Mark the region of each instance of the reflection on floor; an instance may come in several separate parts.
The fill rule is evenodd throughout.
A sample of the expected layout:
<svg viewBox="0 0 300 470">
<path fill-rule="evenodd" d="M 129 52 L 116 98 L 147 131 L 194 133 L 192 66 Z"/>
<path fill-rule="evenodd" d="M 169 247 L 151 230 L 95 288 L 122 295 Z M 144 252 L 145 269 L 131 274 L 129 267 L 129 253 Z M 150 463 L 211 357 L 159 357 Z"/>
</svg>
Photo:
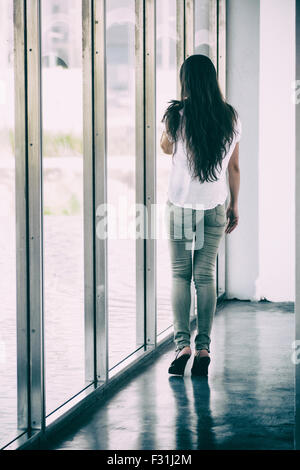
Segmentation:
<svg viewBox="0 0 300 470">
<path fill-rule="evenodd" d="M 68 430 L 68 434 L 59 436 L 48 446 L 53 449 L 105 449 L 109 450 L 132 449 L 287 449 L 293 448 L 294 401 L 292 352 L 293 330 L 293 306 L 289 304 L 275 304 L 267 302 L 227 301 L 216 316 L 213 330 L 212 361 L 208 380 L 190 378 L 191 361 L 187 364 L 186 376 L 182 378 L 168 376 L 167 368 L 174 355 L 173 346 L 142 373 L 128 382 L 126 386 L 99 407 L 91 409 Z"/>
</svg>

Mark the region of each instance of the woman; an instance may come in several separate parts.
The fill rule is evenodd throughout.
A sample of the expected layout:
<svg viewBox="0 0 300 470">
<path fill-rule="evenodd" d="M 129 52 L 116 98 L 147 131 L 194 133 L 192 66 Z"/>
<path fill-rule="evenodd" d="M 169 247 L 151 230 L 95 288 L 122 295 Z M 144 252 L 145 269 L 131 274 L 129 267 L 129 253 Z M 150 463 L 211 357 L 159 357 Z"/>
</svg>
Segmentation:
<svg viewBox="0 0 300 470">
<path fill-rule="evenodd" d="M 191 281 L 193 277 L 197 299 L 197 333 L 195 339 L 195 354 L 192 369 L 192 375 L 207 375 L 210 361 L 210 336 L 216 305 L 215 268 L 218 249 L 223 234 L 232 232 L 238 224 L 238 196 L 240 181 L 239 158 L 239 142 L 241 134 L 241 122 L 234 108 L 225 101 L 220 91 L 215 68 L 211 60 L 203 55 L 192 55 L 185 60 L 180 69 L 181 101 L 172 100 L 163 117 L 165 128 L 161 140 L 161 146 L 164 152 L 172 155 L 172 167 L 170 175 L 166 208 L 166 217 L 172 272 L 172 290 L 171 294 L 173 315 L 175 351 L 176 355 L 169 368 L 169 373 L 183 375 L 186 363 L 191 356 L 190 333 Z M 194 251 L 190 247 L 191 237 L 188 228 L 192 236 L 203 237 L 198 246 L 194 245 Z M 227 168 L 230 193 L 230 199 L 227 209 L 225 205 L 228 193 L 226 175 Z M 183 228 L 180 238 L 178 232 Z"/>
</svg>

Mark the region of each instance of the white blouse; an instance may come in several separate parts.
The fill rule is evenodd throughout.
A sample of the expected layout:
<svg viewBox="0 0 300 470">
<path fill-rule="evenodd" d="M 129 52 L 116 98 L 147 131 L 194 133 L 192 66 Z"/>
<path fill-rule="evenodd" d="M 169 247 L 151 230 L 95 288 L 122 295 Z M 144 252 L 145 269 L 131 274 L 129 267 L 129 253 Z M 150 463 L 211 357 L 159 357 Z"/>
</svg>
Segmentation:
<svg viewBox="0 0 300 470">
<path fill-rule="evenodd" d="M 218 180 L 211 182 L 200 182 L 198 179 L 192 180 L 187 161 L 187 157 L 185 145 L 181 138 L 177 142 L 177 149 L 173 156 L 173 160 L 171 170 L 169 176 L 169 180 L 167 196 L 170 202 L 180 207 L 203 209 L 205 210 L 214 208 L 216 205 L 225 203 L 228 193 L 226 174 L 227 167 L 234 150 L 237 142 L 239 142 L 241 137 L 242 127 L 240 119 L 238 117 L 236 128 L 237 134 L 234 134 L 234 138 L 225 155 L 222 161 L 222 166 L 221 170 L 217 169 Z M 169 140 L 172 142 L 170 136 L 166 133 Z M 180 112 L 182 116 L 183 111 L 181 108 Z"/>
</svg>

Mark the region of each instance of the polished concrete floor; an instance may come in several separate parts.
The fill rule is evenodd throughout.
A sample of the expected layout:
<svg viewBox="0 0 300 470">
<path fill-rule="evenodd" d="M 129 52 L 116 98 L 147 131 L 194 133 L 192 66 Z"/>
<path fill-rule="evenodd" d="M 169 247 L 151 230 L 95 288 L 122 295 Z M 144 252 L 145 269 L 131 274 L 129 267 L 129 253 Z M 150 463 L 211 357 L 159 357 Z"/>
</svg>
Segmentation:
<svg viewBox="0 0 300 470">
<path fill-rule="evenodd" d="M 174 355 L 173 346 L 168 349 L 153 363 L 103 403 L 91 408 L 67 430 L 50 442 L 48 448 L 61 450 L 72 449 L 140 450 L 145 449 L 171 450 L 188 449 L 293 449 L 294 397 L 293 364 L 291 359 L 294 323 L 293 306 L 289 304 L 280 304 L 267 302 L 227 301 L 222 309 L 217 313 L 213 327 L 212 358 L 208 380 L 202 378 L 192 379 L 190 375 L 191 359 L 188 364 L 184 378 L 168 376 L 167 368 Z"/>
</svg>

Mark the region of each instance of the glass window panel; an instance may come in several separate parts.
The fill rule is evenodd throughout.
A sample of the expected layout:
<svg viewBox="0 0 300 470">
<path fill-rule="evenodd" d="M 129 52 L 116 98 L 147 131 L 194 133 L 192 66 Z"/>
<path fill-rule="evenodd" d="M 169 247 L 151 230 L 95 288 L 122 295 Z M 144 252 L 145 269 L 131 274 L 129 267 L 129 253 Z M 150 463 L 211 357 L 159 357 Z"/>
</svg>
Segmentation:
<svg viewBox="0 0 300 470">
<path fill-rule="evenodd" d="M 48 414 L 84 387 L 84 272 L 83 231 L 83 176 L 82 93 L 82 0 L 42 0 L 42 69 L 43 147 L 44 247 L 45 331 L 46 387 L 46 410 Z"/>
<path fill-rule="evenodd" d="M 195 54 L 201 54 L 205 55 L 209 57 L 214 61 L 216 56 L 216 27 L 215 29 L 216 12 L 215 8 L 216 2 L 211 0 L 195 0 Z"/>
<path fill-rule="evenodd" d="M 1 306 L 0 323 L 0 448 L 16 436 L 17 420 L 17 389 L 16 356 L 16 285 L 15 212 L 15 166 L 14 143 L 14 94 L 13 17 L 13 0 L 1 0 L 0 5 L 0 150 L 0 273 L 1 280 L 0 285 Z"/>
<path fill-rule="evenodd" d="M 107 164 L 108 178 L 108 195 L 109 213 L 108 222 L 111 231 L 108 241 L 108 274 L 109 316 L 109 369 L 136 349 L 136 254 L 135 249 L 136 241 L 131 229 L 135 222 L 135 0 L 107 0 L 107 96 L 108 160 Z"/>
<path fill-rule="evenodd" d="M 172 156 L 164 154 L 160 147 L 160 139 L 164 126 L 161 122 L 164 112 L 168 105 L 168 102 L 172 99 L 177 99 L 177 78 L 176 55 L 176 40 L 177 36 L 176 25 L 176 0 L 167 0 L 157 3 L 156 19 L 157 23 L 157 67 L 156 82 L 157 104 L 157 197 L 159 224 L 158 226 L 160 231 L 157 241 L 157 332 L 160 333 L 172 325 L 171 292 L 171 271 L 167 235 L 166 237 L 163 215 L 164 217 L 164 208 L 167 198 L 167 190 L 169 174 L 171 168 Z"/>
</svg>

